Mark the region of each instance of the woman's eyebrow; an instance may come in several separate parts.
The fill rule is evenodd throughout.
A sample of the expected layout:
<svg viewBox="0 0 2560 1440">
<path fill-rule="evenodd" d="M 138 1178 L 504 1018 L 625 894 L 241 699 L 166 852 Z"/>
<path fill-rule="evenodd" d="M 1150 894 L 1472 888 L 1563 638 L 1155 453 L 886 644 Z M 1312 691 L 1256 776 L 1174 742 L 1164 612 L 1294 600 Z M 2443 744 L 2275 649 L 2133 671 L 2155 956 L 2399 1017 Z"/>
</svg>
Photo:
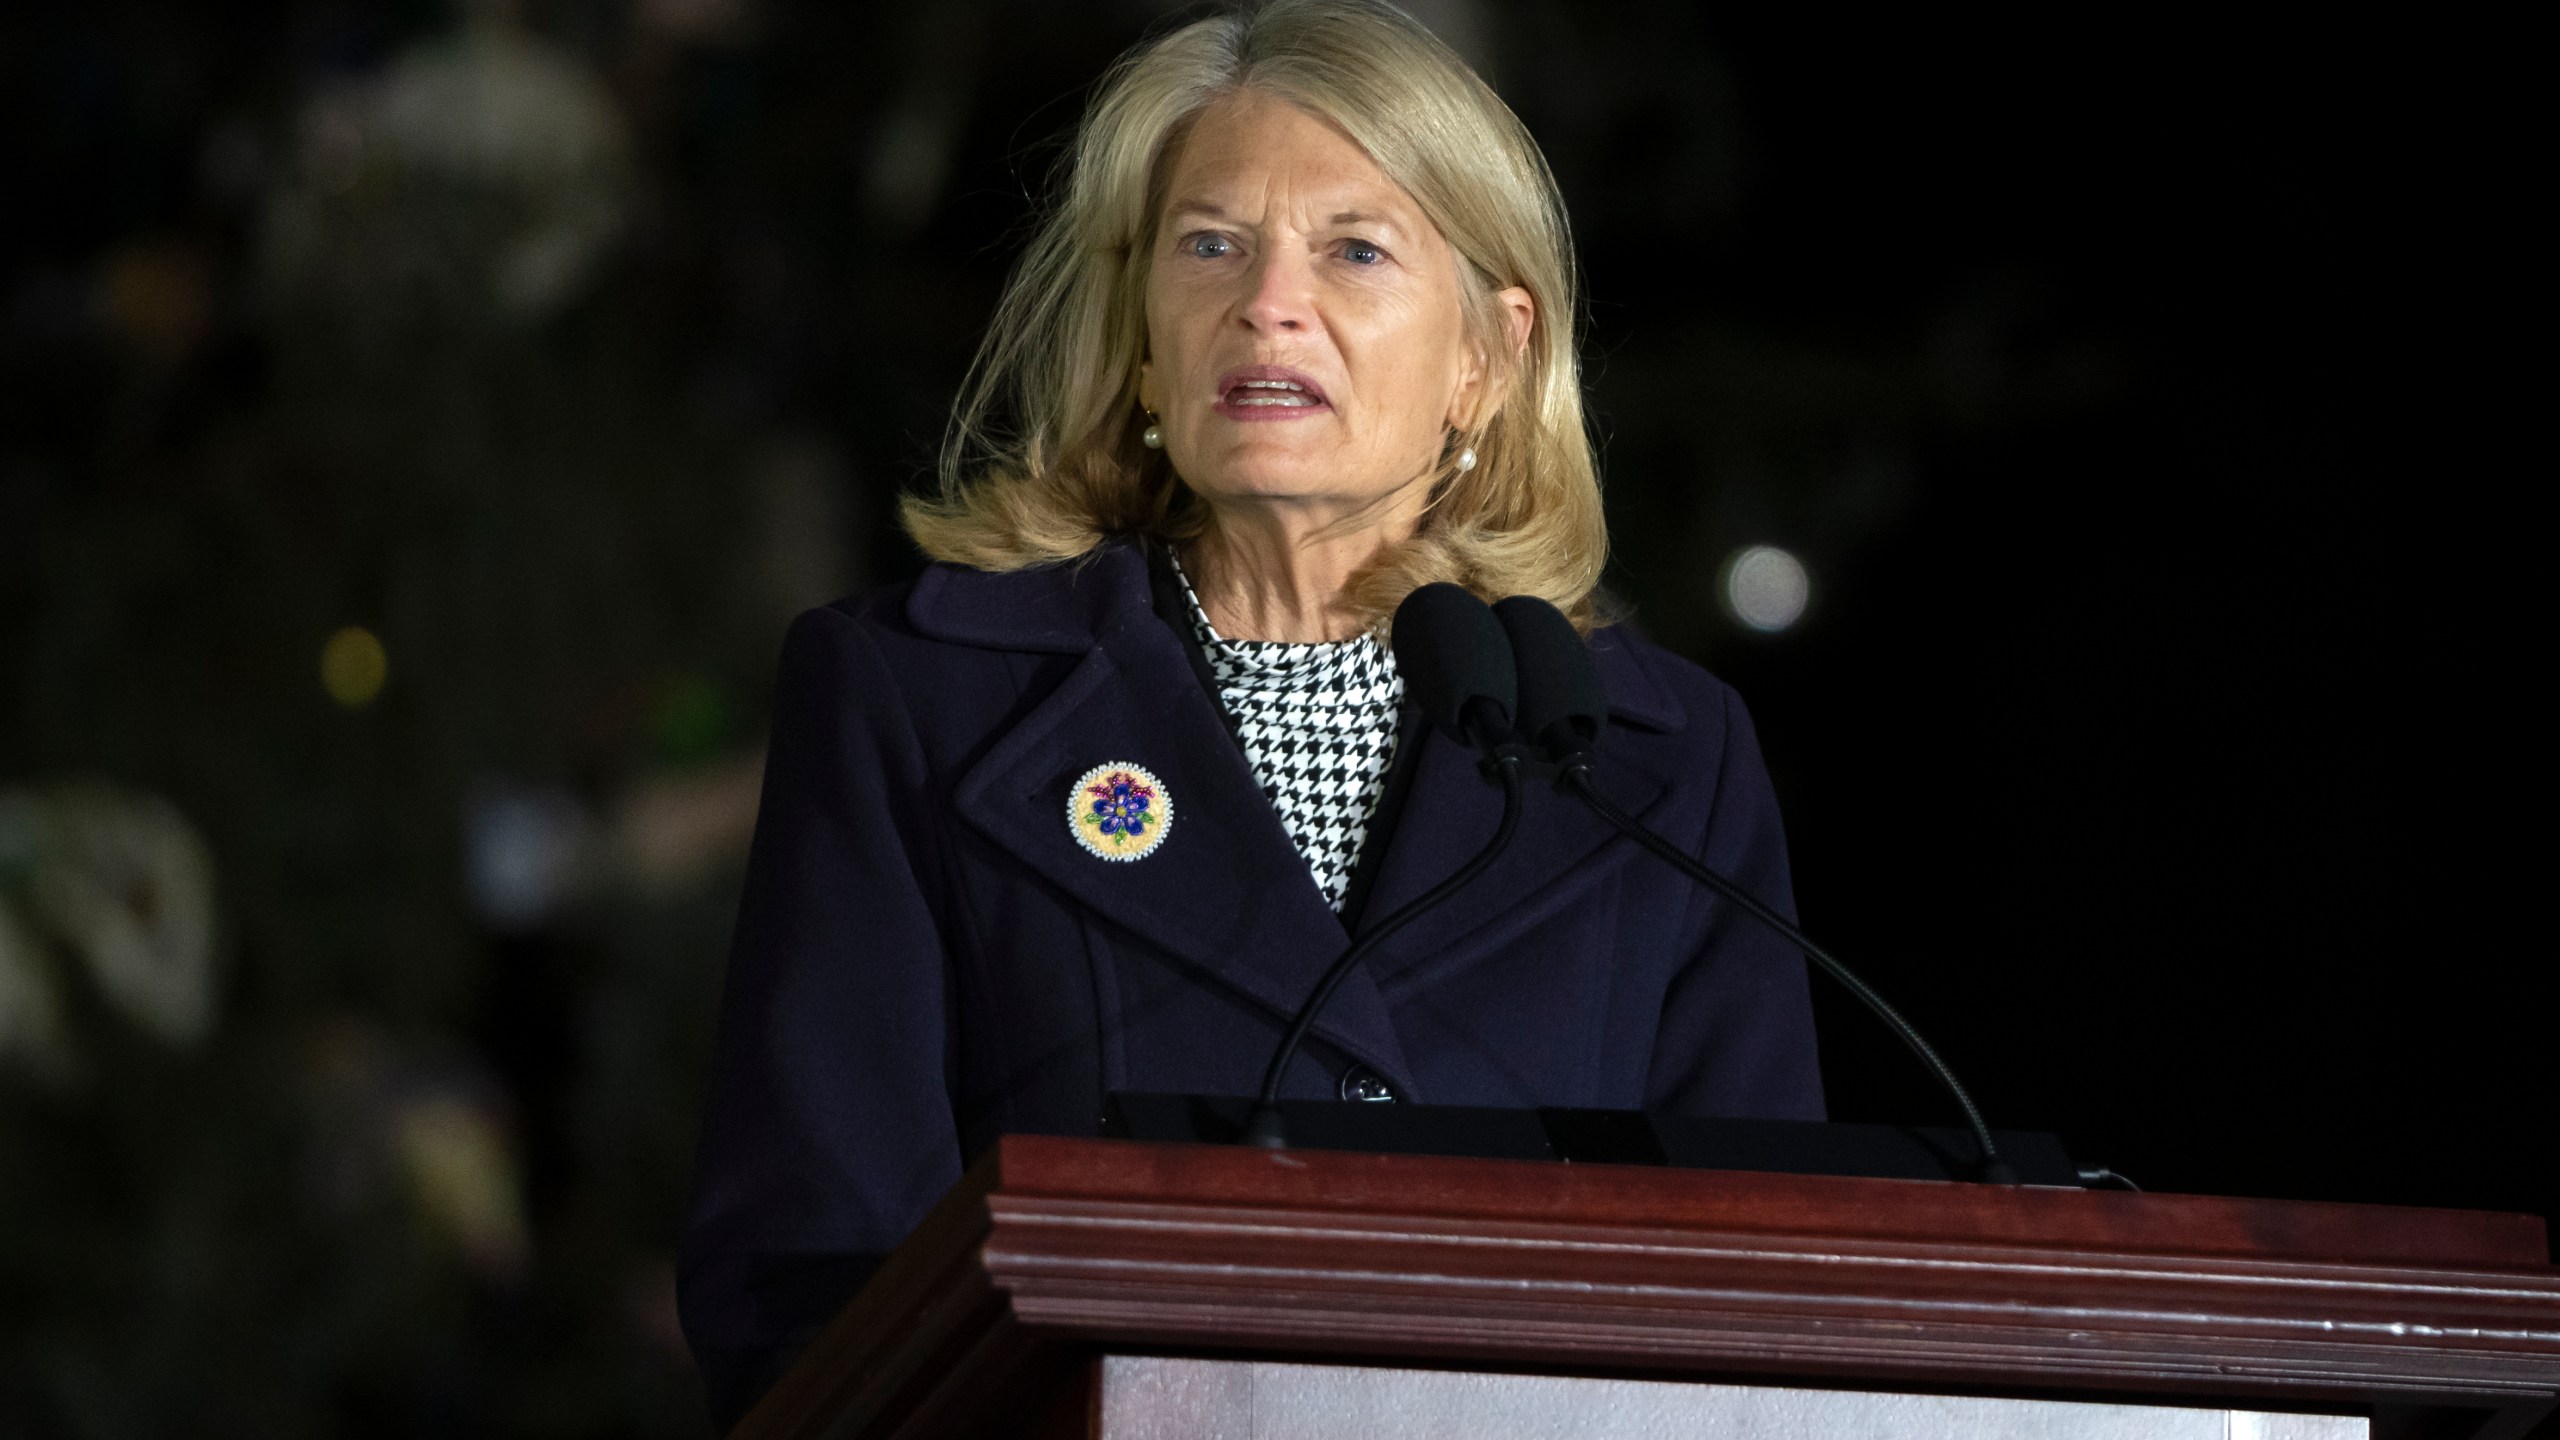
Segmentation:
<svg viewBox="0 0 2560 1440">
<path fill-rule="evenodd" d="M 1165 213 L 1168 220 L 1197 218 L 1231 224 L 1234 217 L 1220 206 L 1206 199 L 1186 198 L 1168 203 Z M 1401 233 L 1403 228 L 1393 215 L 1380 211 L 1348 209 L 1333 213 L 1326 222 L 1327 227 L 1354 226 L 1370 226 Z"/>
</svg>

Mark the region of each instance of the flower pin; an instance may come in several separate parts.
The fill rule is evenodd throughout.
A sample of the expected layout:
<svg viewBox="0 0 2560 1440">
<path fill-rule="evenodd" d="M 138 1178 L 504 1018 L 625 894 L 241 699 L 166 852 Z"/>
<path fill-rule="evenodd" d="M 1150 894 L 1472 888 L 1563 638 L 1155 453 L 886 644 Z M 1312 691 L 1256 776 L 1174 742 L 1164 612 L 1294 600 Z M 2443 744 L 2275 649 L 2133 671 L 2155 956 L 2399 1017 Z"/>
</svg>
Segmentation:
<svg viewBox="0 0 2560 1440">
<path fill-rule="evenodd" d="M 1160 780 L 1144 768 L 1124 762 L 1110 762 L 1086 771 L 1070 792 L 1067 810 L 1069 831 L 1086 851 L 1107 861 L 1132 862 L 1153 852 L 1163 841 L 1173 821 L 1173 801 Z"/>
</svg>

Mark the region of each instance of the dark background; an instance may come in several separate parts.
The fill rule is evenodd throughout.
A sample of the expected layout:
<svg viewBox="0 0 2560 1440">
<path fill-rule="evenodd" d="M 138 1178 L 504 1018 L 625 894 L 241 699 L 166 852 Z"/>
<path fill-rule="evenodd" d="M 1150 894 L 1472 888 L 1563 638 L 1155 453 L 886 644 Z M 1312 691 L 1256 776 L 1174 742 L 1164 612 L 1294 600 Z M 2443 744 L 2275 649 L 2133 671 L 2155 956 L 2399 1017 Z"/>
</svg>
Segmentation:
<svg viewBox="0 0 2560 1440">
<path fill-rule="evenodd" d="M 803 0 L 582 0 L 464 7 L 387 3 L 14 7 L 0 24 L 0 1073 L 0 1432 L 15 1436 L 700 1435 L 699 1402 L 673 1323 L 670 1257 L 775 648 L 795 609 L 915 571 L 889 507 L 920 474 L 1055 144 L 1102 65 L 1171 12 L 1140 4 L 973 3 L 875 11 Z M 2497 580 L 2521 524 L 2498 503 L 2550 469 L 2500 427 L 2533 387 L 2524 274 L 2467 194 L 2500 166 L 2495 80 L 2435 57 L 2499 42 L 2198 19 L 1484 1 L 1423 11 L 1513 101 L 1561 175 L 1588 270 L 1588 378 L 1619 550 L 1610 583 L 1654 634 L 1732 679 L 1754 708 L 1789 819 L 1804 916 L 1936 1037 L 2000 1124 L 2043 1128 L 2158 1189 L 2560 1212 L 2545 945 L 2509 945 L 2539 878 L 2537 713 L 2524 698 L 2533 610 Z M 1824 993 L 1826 1067 L 1840 1117 L 1945 1121 L 1950 1107 L 1871 1021 Z M 1792 629 L 1754 635 L 1718 606 L 1719 562 L 1755 542 L 1803 556 L 1814 600 Z M 322 646 L 350 625 L 379 638 L 388 682 L 323 687 Z"/>
</svg>

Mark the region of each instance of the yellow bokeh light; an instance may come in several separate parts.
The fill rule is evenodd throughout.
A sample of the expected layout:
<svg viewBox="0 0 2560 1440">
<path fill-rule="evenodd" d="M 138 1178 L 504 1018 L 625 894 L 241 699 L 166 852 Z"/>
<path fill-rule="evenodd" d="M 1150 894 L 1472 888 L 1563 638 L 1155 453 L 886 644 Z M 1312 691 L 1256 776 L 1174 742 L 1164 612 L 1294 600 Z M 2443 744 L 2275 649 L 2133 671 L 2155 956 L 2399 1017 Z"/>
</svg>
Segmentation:
<svg viewBox="0 0 2560 1440">
<path fill-rule="evenodd" d="M 320 670 L 323 687 L 333 700 L 348 708 L 361 708 L 376 699 L 388 678 L 387 652 L 379 639 L 368 629 L 350 625 L 332 633 L 322 648 Z"/>
</svg>

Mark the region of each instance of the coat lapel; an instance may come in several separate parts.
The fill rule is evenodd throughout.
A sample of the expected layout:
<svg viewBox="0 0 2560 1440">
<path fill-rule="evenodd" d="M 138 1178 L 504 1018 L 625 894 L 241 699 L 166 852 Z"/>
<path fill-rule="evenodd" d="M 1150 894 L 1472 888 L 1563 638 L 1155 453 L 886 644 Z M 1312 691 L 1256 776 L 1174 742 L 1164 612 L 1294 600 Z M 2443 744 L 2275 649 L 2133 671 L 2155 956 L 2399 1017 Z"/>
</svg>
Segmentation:
<svg viewBox="0 0 2560 1440">
<path fill-rule="evenodd" d="M 960 814 L 995 844 L 1110 924 L 1132 933 L 1283 1018 L 1293 1014 L 1349 940 L 1325 902 L 1175 637 L 1149 609 L 1143 556 L 1132 547 L 1111 547 L 1080 569 L 1048 572 L 1077 594 L 1042 606 L 1041 636 L 1016 635 L 1014 643 L 1059 652 L 1082 646 L 1083 658 L 1056 689 L 1039 701 L 962 777 L 952 797 Z M 1156 850 L 1135 861 L 1114 864 L 1086 852 L 1068 830 L 1069 790 L 1088 769 L 1109 762 L 1129 762 L 1154 772 L 1172 801 L 1173 818 Z M 1315 1032 L 1410 1091 L 1412 1078 L 1376 984 L 1368 974 L 1354 974 L 1330 1003 Z M 1002 640 L 1000 616 L 1023 607 L 956 604 L 920 589 L 909 613 L 928 629 L 957 632 L 963 615 L 986 615 L 980 643 Z M 970 580 L 1030 582 L 1023 576 L 976 577 L 942 571 L 946 588 L 966 589 Z M 1070 628 L 1061 617 L 1082 609 L 1087 626 Z"/>
<path fill-rule="evenodd" d="M 1509 847 L 1488 871 L 1382 944 L 1368 965 L 1390 998 L 1462 964 L 1466 937 L 1496 922 L 1526 923 L 1568 902 L 1571 896 L 1640 852 L 1574 797 L 1548 782 L 1525 784 L 1520 820 Z M 1502 804 L 1500 785 L 1482 775 L 1474 750 L 1436 731 L 1425 730 L 1416 774 L 1361 921 L 1371 927 L 1454 872 L 1488 842 L 1497 828 Z M 1611 732 L 1623 735 L 1626 729 L 1677 730 L 1686 723 L 1680 704 L 1605 631 L 1593 644 L 1611 700 Z M 1603 737 L 1595 770 L 1598 787 L 1623 809 L 1643 820 L 1656 811 L 1683 777 L 1653 773 Z"/>
</svg>

